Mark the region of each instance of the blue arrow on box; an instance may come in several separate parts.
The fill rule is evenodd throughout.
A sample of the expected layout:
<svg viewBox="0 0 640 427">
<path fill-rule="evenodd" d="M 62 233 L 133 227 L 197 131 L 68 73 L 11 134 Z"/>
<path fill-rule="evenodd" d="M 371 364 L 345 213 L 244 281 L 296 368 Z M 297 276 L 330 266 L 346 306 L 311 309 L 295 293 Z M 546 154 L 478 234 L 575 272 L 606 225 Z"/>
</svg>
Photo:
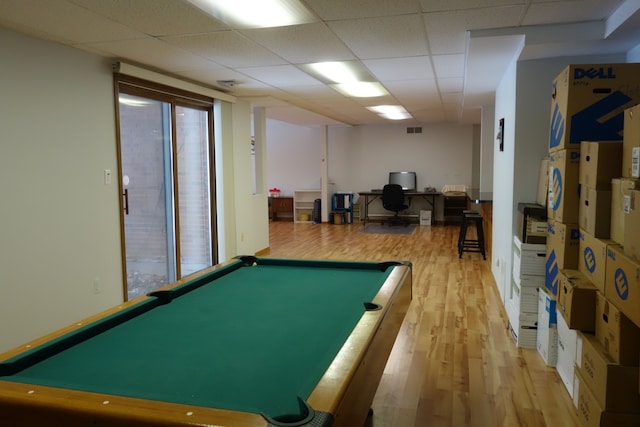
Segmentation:
<svg viewBox="0 0 640 427">
<path fill-rule="evenodd" d="M 596 102 L 572 116 L 571 128 L 569 142 L 573 146 L 578 146 L 583 141 L 595 141 L 620 140 L 624 124 L 624 112 L 622 107 L 633 99 L 619 91 L 617 91 Z M 601 121 L 602 118 L 610 114 L 615 110 L 620 108 L 619 112 L 609 119 Z"/>
</svg>

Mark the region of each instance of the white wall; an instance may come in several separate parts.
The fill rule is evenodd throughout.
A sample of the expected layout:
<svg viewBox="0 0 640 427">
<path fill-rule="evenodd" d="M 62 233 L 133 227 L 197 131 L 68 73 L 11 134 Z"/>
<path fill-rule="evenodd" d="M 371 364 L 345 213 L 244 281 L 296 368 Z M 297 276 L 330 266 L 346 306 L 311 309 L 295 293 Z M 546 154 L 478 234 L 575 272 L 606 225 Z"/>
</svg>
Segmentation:
<svg viewBox="0 0 640 427">
<path fill-rule="evenodd" d="M 381 187 L 388 182 L 388 172 L 393 171 L 417 171 L 419 190 L 429 185 L 439 190 L 446 184 L 463 184 L 471 187 L 473 166 L 473 146 L 480 143 L 480 132 L 471 125 L 433 124 L 423 125 L 423 134 L 407 134 L 405 125 L 390 124 L 385 126 L 329 127 L 326 132 L 327 156 L 327 190 L 329 195 L 335 192 L 357 192 Z M 267 127 L 268 188 L 277 187 L 282 190 L 282 195 L 291 195 L 295 189 L 321 189 L 323 150 L 325 142 L 325 128 L 305 127 L 269 120 Z M 442 218 L 440 205 L 434 214 L 436 219 Z M 422 200 L 417 200 L 411 208 L 420 209 Z M 378 206 L 371 204 L 374 211 Z"/>
<path fill-rule="evenodd" d="M 633 62 L 640 62 L 640 45 L 639 45 L 634 48 L 630 50 L 627 54 L 626 62 L 632 63 Z"/>
<path fill-rule="evenodd" d="M 480 179 L 479 190 L 482 192 L 493 192 L 494 154 L 494 149 L 497 144 L 496 137 L 496 132 L 494 127 L 495 109 L 494 105 L 482 106 L 481 124 L 480 165 Z"/>
<path fill-rule="evenodd" d="M 119 216 L 119 192 L 116 178 L 110 186 L 104 184 L 104 169 L 110 169 L 117 178 L 113 84 L 110 62 L 73 49 L 34 40 L 0 28 L 0 55 L 3 59 L 0 83 L 0 127 L 2 134 L 0 145 L 0 277 L 0 352 L 121 302 L 123 298 Z M 94 283 L 97 279 L 100 293 L 94 294 Z"/>
<path fill-rule="evenodd" d="M 324 129 L 320 127 L 308 127 L 294 125 L 275 120 L 267 120 L 267 147 L 266 151 L 267 163 L 267 189 L 274 188 L 280 188 L 282 196 L 293 196 L 294 190 L 321 190 L 321 180 L 322 172 L 320 162 L 324 137 Z"/>
<path fill-rule="evenodd" d="M 28 37 L 0 28 L 0 55 L 3 59 L 0 86 L 3 101 L 0 105 L 0 195 L 0 351 L 4 351 L 118 304 L 124 300 L 120 218 L 120 194 L 116 178 L 107 186 L 104 182 L 104 169 L 111 169 L 113 176 L 118 176 L 114 97 L 111 61 L 70 48 Z M 267 200 L 265 192 L 257 196 L 252 195 L 251 174 L 249 104 L 220 102 L 216 106 L 216 137 L 221 138 L 215 160 L 222 170 L 216 180 L 224 260 L 242 253 L 254 253 L 268 246 Z M 93 292 L 96 280 L 100 291 Z"/>
<path fill-rule="evenodd" d="M 359 191 L 380 188 L 388 182 L 388 172 L 393 171 L 416 171 L 419 190 L 429 185 L 439 190 L 446 184 L 464 184 L 471 187 L 472 179 L 472 148 L 474 137 L 472 125 L 435 124 L 424 124 L 422 134 L 406 134 L 406 126 L 391 124 L 384 126 L 361 126 L 349 128 L 330 128 L 329 139 L 329 179 L 335 186 L 335 191 Z"/>
<path fill-rule="evenodd" d="M 513 202 L 515 129 L 516 79 L 517 64 L 514 60 L 503 77 L 496 91 L 496 98 L 494 128 L 497 135 L 499 127 L 499 120 L 503 118 L 505 123 L 503 132 L 504 150 L 494 149 L 493 168 L 494 172 L 493 183 L 493 212 L 492 243 L 492 269 L 500 295 L 504 302 L 508 297 L 507 290 L 510 283 L 509 279 L 511 270 L 511 245 L 512 231 L 508 224 L 512 224 L 513 218 L 512 206 Z"/>
<path fill-rule="evenodd" d="M 228 240 L 237 244 L 233 255 L 252 255 L 261 250 L 268 248 L 269 244 L 268 223 L 268 194 L 264 186 L 253 193 L 253 161 L 251 153 L 251 114 L 250 103 L 240 101 L 232 105 L 233 117 L 233 139 L 230 143 L 233 147 L 233 187 L 235 230 L 234 238 Z M 225 197 L 232 197 L 226 193 Z"/>
</svg>

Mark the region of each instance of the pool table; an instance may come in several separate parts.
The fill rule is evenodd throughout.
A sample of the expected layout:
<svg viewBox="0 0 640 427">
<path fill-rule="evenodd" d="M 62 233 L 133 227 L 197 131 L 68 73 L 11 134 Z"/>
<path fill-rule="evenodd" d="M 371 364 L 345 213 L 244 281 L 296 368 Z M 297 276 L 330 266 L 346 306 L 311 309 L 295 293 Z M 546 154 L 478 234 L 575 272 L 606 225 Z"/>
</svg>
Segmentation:
<svg viewBox="0 0 640 427">
<path fill-rule="evenodd" d="M 390 353 L 412 298 L 411 263 L 276 259 L 246 256 L 209 269 L 0 355 L 0 426 L 159 426 L 163 425 L 218 426 L 363 426 Z"/>
</svg>

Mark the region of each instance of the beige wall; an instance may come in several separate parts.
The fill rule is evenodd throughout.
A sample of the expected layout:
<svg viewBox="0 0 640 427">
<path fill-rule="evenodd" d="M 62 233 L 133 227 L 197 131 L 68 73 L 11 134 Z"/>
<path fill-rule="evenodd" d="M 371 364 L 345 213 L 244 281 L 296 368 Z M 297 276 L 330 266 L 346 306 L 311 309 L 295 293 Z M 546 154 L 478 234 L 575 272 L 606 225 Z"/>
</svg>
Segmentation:
<svg viewBox="0 0 640 427">
<path fill-rule="evenodd" d="M 121 261 L 120 196 L 117 178 L 106 186 L 103 171 L 110 168 L 115 178 L 118 174 L 113 83 L 111 61 L 70 48 L 28 37 L 0 28 L 0 54 L 3 58 L 2 67 L 0 115 L 0 196 L 0 351 L 6 350 L 120 303 L 124 299 Z M 219 173 L 217 180 L 219 221 L 223 261 L 241 253 L 254 253 L 268 246 L 267 196 L 253 197 L 251 183 L 244 178 L 251 167 L 250 145 L 250 109 L 246 103 L 231 104 L 225 101 L 216 106 Z"/>
</svg>

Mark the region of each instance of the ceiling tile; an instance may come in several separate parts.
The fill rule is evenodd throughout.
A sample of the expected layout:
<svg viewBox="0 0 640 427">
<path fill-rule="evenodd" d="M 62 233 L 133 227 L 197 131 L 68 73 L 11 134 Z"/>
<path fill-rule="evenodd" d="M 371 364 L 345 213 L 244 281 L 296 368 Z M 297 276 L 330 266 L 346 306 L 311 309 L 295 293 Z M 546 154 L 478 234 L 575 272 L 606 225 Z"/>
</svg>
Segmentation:
<svg viewBox="0 0 640 427">
<path fill-rule="evenodd" d="M 203 69 L 220 68 L 221 66 L 212 61 L 196 55 L 152 37 L 147 37 L 142 39 L 87 44 L 88 46 L 106 53 L 115 58 L 127 60 L 155 68 L 177 73 L 188 70 Z"/>
<path fill-rule="evenodd" d="M 463 92 L 464 80 L 461 76 L 460 78 L 444 78 L 438 79 L 438 85 L 441 92 Z"/>
<path fill-rule="evenodd" d="M 305 1 L 314 12 L 324 20 L 337 20 L 363 18 L 408 14 L 420 12 L 419 7 L 415 0 L 396 0 L 392 1 L 386 0 L 307 0 Z"/>
<path fill-rule="evenodd" d="M 435 79 L 426 79 L 422 80 L 402 81 L 392 81 L 385 83 L 385 87 L 392 91 L 392 92 L 398 96 L 411 96 L 426 97 L 434 94 L 438 94 L 438 90 Z"/>
<path fill-rule="evenodd" d="M 463 77 L 465 70 L 465 54 L 452 54 L 450 55 L 433 55 L 433 61 L 437 77 Z"/>
<path fill-rule="evenodd" d="M 51 2 L 47 0 L 2 0 L 0 4 L 0 24 L 34 36 L 41 37 L 68 44 L 74 44 L 142 38 L 145 34 L 113 21 L 105 19 L 81 7 L 60 1 L 56 2 L 55 7 L 51 7 Z M 28 26 L 23 25 L 28 22 Z"/>
<path fill-rule="evenodd" d="M 423 56 L 428 54 L 427 47 L 424 38 L 424 27 L 418 15 L 405 15 L 380 18 L 372 18 L 329 22 L 328 24 L 353 52 L 362 59 L 385 58 L 390 58 L 408 56 Z"/>
<path fill-rule="evenodd" d="M 335 34 L 323 23 L 310 24 L 282 27 L 247 30 L 242 31 L 246 36 L 290 62 L 297 64 L 303 64 L 322 61 L 331 61 L 352 60 L 356 57 Z"/>
<path fill-rule="evenodd" d="M 362 61 L 365 65 L 379 81 L 415 80 L 430 79 L 434 77 L 430 59 L 428 56 L 417 56 L 413 57 L 409 57 L 386 59 L 372 59 Z"/>
<path fill-rule="evenodd" d="M 507 7 L 449 12 L 429 13 L 423 14 L 430 48 L 433 55 L 459 53 L 466 53 L 467 31 L 490 28 L 495 28 L 497 22 L 502 27 L 516 27 L 524 10 L 524 6 L 507 6 Z"/>
<path fill-rule="evenodd" d="M 524 25 L 537 25 L 544 24 L 589 21 L 599 21 L 605 19 L 624 2 L 621 0 L 570 0 L 550 3 L 546 2 L 534 2 L 528 9 L 522 23 Z"/>
<path fill-rule="evenodd" d="M 0 25 L 33 36 L 81 49 L 109 60 L 122 59 L 249 99 L 269 99 L 279 102 L 280 112 L 307 109 L 313 113 L 303 119 L 301 114 L 291 112 L 293 122 L 320 114 L 355 125 L 365 123 L 389 123 L 363 108 L 375 102 L 402 103 L 419 121 L 474 120 L 481 105 L 488 105 L 495 101 L 495 88 L 508 65 L 516 58 L 520 60 L 607 53 L 622 57 L 640 44 L 638 0 L 302 0 L 322 22 L 305 25 L 240 31 L 233 30 L 185 0 L 0 0 Z M 322 84 L 303 71 L 302 65 L 323 60 L 351 61 L 361 65 L 390 91 L 390 96 L 374 99 L 348 98 Z M 605 19 L 622 5 L 627 6 L 616 16 L 615 33 L 604 39 Z M 230 90 L 217 85 L 217 80 L 235 80 L 237 84 Z"/>
<path fill-rule="evenodd" d="M 517 5 L 525 5 L 531 2 L 531 0 L 420 0 L 421 7 L 423 12 L 440 12 L 447 11 L 472 10 L 478 10 L 484 8 Z M 558 1 L 556 0 L 541 0 L 544 1 Z"/>
<path fill-rule="evenodd" d="M 305 85 L 308 86 L 315 84 L 320 85 L 324 85 L 322 83 L 292 65 L 279 65 L 275 66 L 242 68 L 237 68 L 237 71 L 253 78 L 266 84 L 278 87 L 286 85 L 297 86 Z"/>
<path fill-rule="evenodd" d="M 298 124 L 302 126 L 307 125 L 307 126 L 330 125 L 343 125 L 343 122 L 302 109 L 292 106 L 286 107 L 271 107 L 267 109 L 267 117 L 271 119 L 287 122 L 291 122 L 292 119 Z"/>
<path fill-rule="evenodd" d="M 219 31 L 229 29 L 226 25 L 186 1 L 164 0 L 112 0 L 108 1 L 102 0 L 69 0 L 69 1 L 110 19 L 141 31 L 151 36 L 161 36 Z"/>
<path fill-rule="evenodd" d="M 274 65 L 285 64 L 286 62 L 282 58 L 234 31 L 224 31 L 208 34 L 168 37 L 161 38 L 169 43 L 214 61 L 228 67 L 244 67 Z"/>
<path fill-rule="evenodd" d="M 425 109 L 413 112 L 412 113 L 413 117 L 420 123 L 437 123 L 445 121 L 445 115 L 443 110 L 439 109 Z"/>
</svg>

